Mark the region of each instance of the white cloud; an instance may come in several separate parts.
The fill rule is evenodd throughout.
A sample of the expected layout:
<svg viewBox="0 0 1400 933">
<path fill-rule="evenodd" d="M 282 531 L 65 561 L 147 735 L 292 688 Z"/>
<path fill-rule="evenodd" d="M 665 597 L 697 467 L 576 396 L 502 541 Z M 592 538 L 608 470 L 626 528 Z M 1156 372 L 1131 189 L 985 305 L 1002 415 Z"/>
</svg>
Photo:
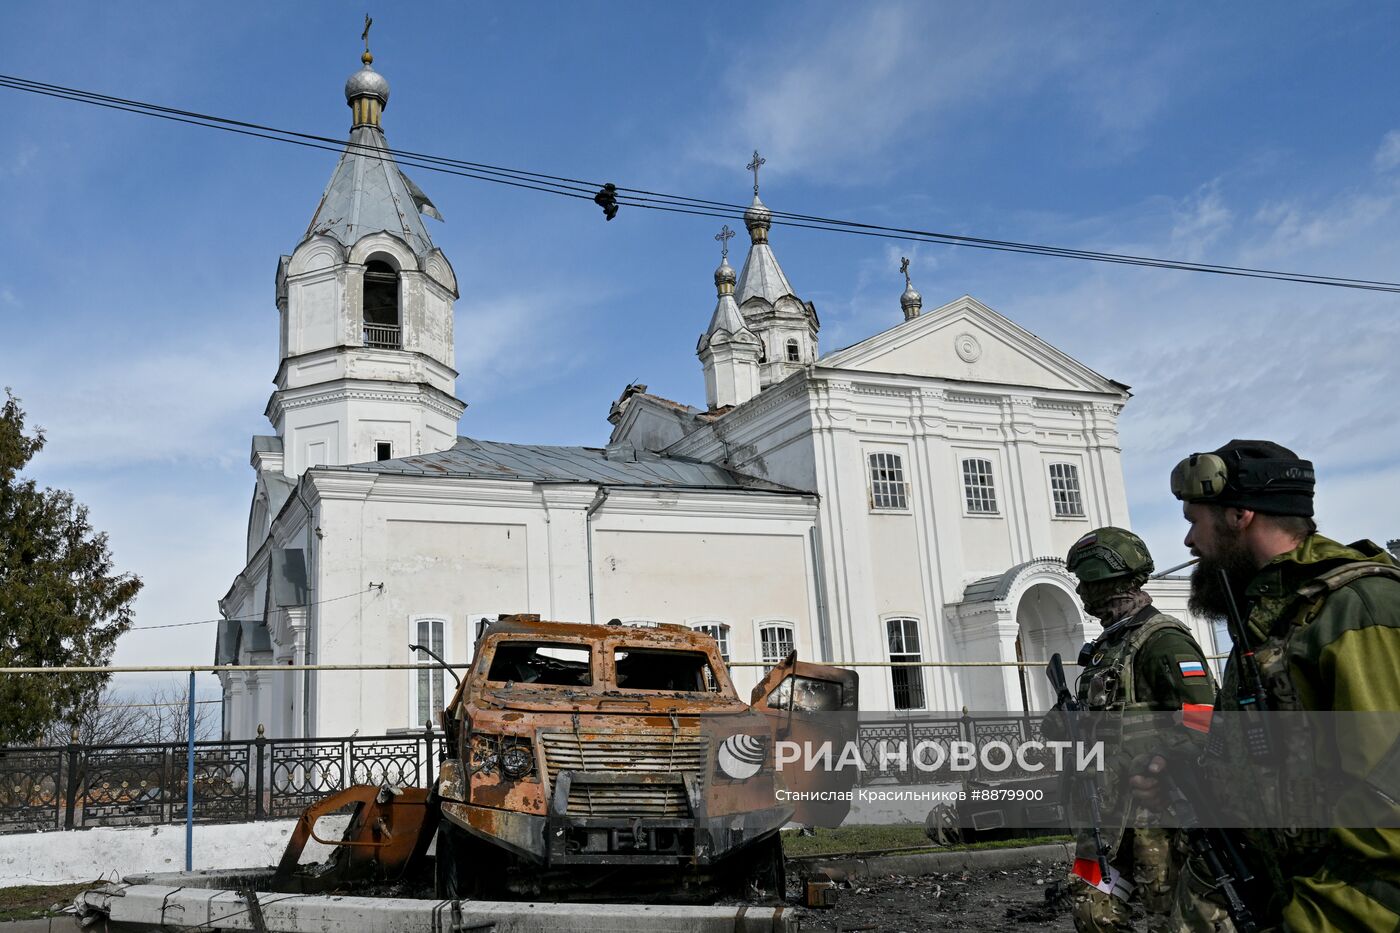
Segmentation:
<svg viewBox="0 0 1400 933">
<path fill-rule="evenodd" d="M 1032 85 L 1044 72 L 1073 55 L 1074 39 L 1043 42 L 1044 32 L 992 28 L 991 15 L 969 12 L 962 19 L 915 5 L 862 6 L 862 16 L 842 14 L 814 34 L 763 35 L 736 49 L 734 58 L 742 64 L 731 74 L 727 115 L 717 140 L 711 127 L 693 146 L 699 159 L 727 164 L 757 144 L 776 172 L 836 173 L 921 133 L 937 114 L 965 103 Z"/>
<path fill-rule="evenodd" d="M 757 146 L 770 161 L 767 169 L 778 174 L 800 173 L 830 181 L 885 175 L 902 147 L 926 160 L 934 149 L 956 145 L 953 123 L 978 109 L 1018 104 L 1040 89 L 1055 88 L 1067 118 L 1083 122 L 1092 157 L 1110 158 L 1139 149 L 1145 130 L 1170 102 L 1204 79 L 1205 39 L 1183 44 L 1157 40 L 1147 46 L 1104 17 L 1080 16 L 1068 8 L 1017 7 L 1013 20 L 1004 7 L 937 7 L 914 3 L 886 3 L 875 6 L 836 7 L 837 14 L 813 28 L 797 25 L 783 34 L 764 33 L 736 43 L 725 97 L 716 120 L 705 120 L 689 144 L 693 159 L 732 167 L 738 155 Z"/>
<path fill-rule="evenodd" d="M 30 427 L 43 427 L 48 440 L 37 464 L 45 470 L 99 466 L 109 468 L 135 464 L 183 461 L 228 463 L 246 458 L 247 431 L 239 428 L 261 411 L 271 389 L 272 364 L 260 354 L 249 353 L 247 348 L 211 342 L 168 340 L 156 348 L 106 345 L 102 335 L 88 333 L 89 340 L 79 353 L 76 343 L 54 341 L 25 347 L 25 354 L 1 358 L 7 381 L 22 400 Z"/>
<path fill-rule="evenodd" d="M 1400 356 L 1400 319 L 1393 294 L 1162 271 L 1077 266 L 1052 277 L 998 281 L 1002 311 L 1106 375 L 1132 385 L 1134 394 L 1120 421 L 1124 466 L 1134 523 L 1165 564 L 1182 551 L 1179 506 L 1167 492 L 1166 476 L 1179 457 L 1239 437 L 1272 438 L 1316 462 L 1319 473 L 1319 520 L 1324 532 L 1340 538 L 1400 536 L 1400 501 L 1391 495 L 1400 458 L 1400 407 L 1394 406 L 1396 364 Z M 1151 219 L 1130 233 L 1131 245 L 1100 243 L 1103 248 L 1161 255 L 1197 238 L 1210 245 L 1200 256 L 1214 263 L 1277 266 L 1385 279 L 1393 264 L 1393 244 L 1400 240 L 1400 200 L 1383 180 L 1369 190 L 1347 190 L 1306 208 L 1296 203 L 1262 209 L 1231 202 L 1230 193 L 1218 183 L 1182 199 L 1166 214 L 1144 211 Z"/>
<path fill-rule="evenodd" d="M 1202 262 L 1215 244 L 1228 232 L 1233 221 L 1233 214 L 1225 205 L 1221 197 L 1218 180 L 1203 187 L 1174 211 L 1174 221 L 1169 238 L 1171 258 Z"/>
<path fill-rule="evenodd" d="M 1383 137 L 1382 141 L 1373 158 L 1373 165 L 1377 171 L 1387 171 L 1400 165 L 1400 130 L 1392 130 Z"/>
<path fill-rule="evenodd" d="M 597 301 L 599 289 L 572 289 L 553 286 L 528 292 L 490 296 L 467 295 L 456 304 L 457 363 L 459 396 L 473 404 L 517 391 L 522 387 L 557 380 L 585 364 L 588 358 L 583 324 L 596 312 L 578 297 L 585 294 Z"/>
</svg>

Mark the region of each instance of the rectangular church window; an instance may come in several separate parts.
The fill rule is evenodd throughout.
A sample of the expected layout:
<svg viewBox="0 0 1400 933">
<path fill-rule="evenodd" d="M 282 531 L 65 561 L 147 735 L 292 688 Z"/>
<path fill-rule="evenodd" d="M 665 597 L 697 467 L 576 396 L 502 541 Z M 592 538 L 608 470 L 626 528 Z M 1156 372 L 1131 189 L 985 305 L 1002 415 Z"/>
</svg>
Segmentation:
<svg viewBox="0 0 1400 933">
<path fill-rule="evenodd" d="M 886 620 L 889 656 L 890 662 L 922 662 L 917 620 L 912 618 L 894 618 Z M 898 710 L 925 708 L 923 669 L 918 667 L 892 667 L 891 672 L 893 691 L 894 708 Z"/>
<path fill-rule="evenodd" d="M 390 442 L 376 442 L 376 459 L 379 461 L 384 461 L 392 459 L 392 451 Z"/>
<path fill-rule="evenodd" d="M 908 508 L 907 484 L 904 479 L 901 456 L 891 453 L 870 453 L 869 458 L 871 493 L 871 504 L 873 509 L 903 510 Z"/>
<path fill-rule="evenodd" d="M 998 512 L 998 508 L 991 461 L 987 459 L 977 458 L 962 459 L 962 471 L 964 484 L 966 508 L 969 514 L 994 514 Z"/>
<path fill-rule="evenodd" d="M 1068 463 L 1053 463 L 1049 465 L 1052 497 L 1055 517 L 1084 517 L 1084 512 L 1080 489 L 1077 465 Z"/>
</svg>

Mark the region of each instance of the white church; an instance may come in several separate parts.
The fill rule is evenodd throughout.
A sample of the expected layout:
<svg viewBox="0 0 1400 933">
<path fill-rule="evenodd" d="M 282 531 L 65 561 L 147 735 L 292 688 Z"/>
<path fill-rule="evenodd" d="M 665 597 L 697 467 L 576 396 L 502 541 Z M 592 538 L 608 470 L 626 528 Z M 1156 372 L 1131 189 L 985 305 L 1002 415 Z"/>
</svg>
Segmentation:
<svg viewBox="0 0 1400 933">
<path fill-rule="evenodd" d="M 224 694 L 224 734 L 230 738 L 326 736 L 420 730 L 453 687 L 442 670 L 409 644 L 427 644 L 452 664 L 469 661 L 480 620 L 521 611 L 563 621 L 666 622 L 702 629 L 716 636 L 742 695 L 785 653 L 831 663 L 1039 661 L 1058 651 L 1071 660 L 1100 627 L 1081 613 L 1062 555 L 1090 528 L 1129 524 L 1116 424 L 1130 393 L 969 296 L 927 311 L 907 276 L 896 325 L 841 350 L 819 351 L 817 313 L 785 276 L 770 241 L 772 216 L 755 191 L 744 220 L 750 243 L 738 274 L 725 257 L 715 273 L 716 302 L 697 344 L 706 404 L 691 406 L 628 386 L 607 415 L 612 434 L 603 448 L 508 444 L 458 435 L 465 404 L 455 396 L 453 319 L 458 280 L 421 219 L 437 210 L 389 156 L 380 121 L 390 89 L 367 56 L 345 87 L 354 119 L 349 142 L 301 241 L 276 269 L 281 356 L 266 413 L 274 433 L 251 440 L 255 479 L 244 567 L 223 598 L 215 652 Z M 861 710 L 1037 710 L 1049 706 L 1046 680 L 1035 667 L 861 667 Z M 422 663 L 417 671 L 244 672 L 239 665 Z M 1186 619 L 1184 579 L 1153 583 L 1158 607 Z M 1191 621 L 1203 648 L 1215 649 L 1209 626 Z"/>
</svg>

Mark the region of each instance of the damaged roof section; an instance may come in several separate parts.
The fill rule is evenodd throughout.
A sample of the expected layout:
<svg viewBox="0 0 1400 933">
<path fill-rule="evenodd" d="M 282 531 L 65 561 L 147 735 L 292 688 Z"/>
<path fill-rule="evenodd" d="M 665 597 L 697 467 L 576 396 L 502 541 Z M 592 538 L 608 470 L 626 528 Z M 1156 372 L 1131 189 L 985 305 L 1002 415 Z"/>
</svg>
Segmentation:
<svg viewBox="0 0 1400 933">
<path fill-rule="evenodd" d="M 512 444 L 459 437 L 456 444 L 448 450 L 391 460 L 318 468 L 384 474 L 451 476 L 546 483 L 575 483 L 605 486 L 692 489 L 726 489 L 801 494 L 807 493 L 708 463 L 641 450 L 629 444 L 617 444 L 604 448 Z"/>
</svg>

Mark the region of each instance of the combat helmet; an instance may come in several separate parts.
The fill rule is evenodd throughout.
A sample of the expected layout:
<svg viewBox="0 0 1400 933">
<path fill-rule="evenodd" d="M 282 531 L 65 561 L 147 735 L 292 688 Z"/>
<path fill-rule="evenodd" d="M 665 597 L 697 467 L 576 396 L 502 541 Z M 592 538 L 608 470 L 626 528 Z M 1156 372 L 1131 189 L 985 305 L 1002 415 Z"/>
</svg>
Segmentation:
<svg viewBox="0 0 1400 933">
<path fill-rule="evenodd" d="M 1108 526 L 1090 532 L 1079 539 L 1070 549 L 1066 559 L 1067 568 L 1084 584 L 1094 586 L 1112 581 L 1117 585 L 1112 588 L 1140 586 L 1154 570 L 1154 563 L 1144 542 L 1135 534 L 1122 528 Z"/>
</svg>

